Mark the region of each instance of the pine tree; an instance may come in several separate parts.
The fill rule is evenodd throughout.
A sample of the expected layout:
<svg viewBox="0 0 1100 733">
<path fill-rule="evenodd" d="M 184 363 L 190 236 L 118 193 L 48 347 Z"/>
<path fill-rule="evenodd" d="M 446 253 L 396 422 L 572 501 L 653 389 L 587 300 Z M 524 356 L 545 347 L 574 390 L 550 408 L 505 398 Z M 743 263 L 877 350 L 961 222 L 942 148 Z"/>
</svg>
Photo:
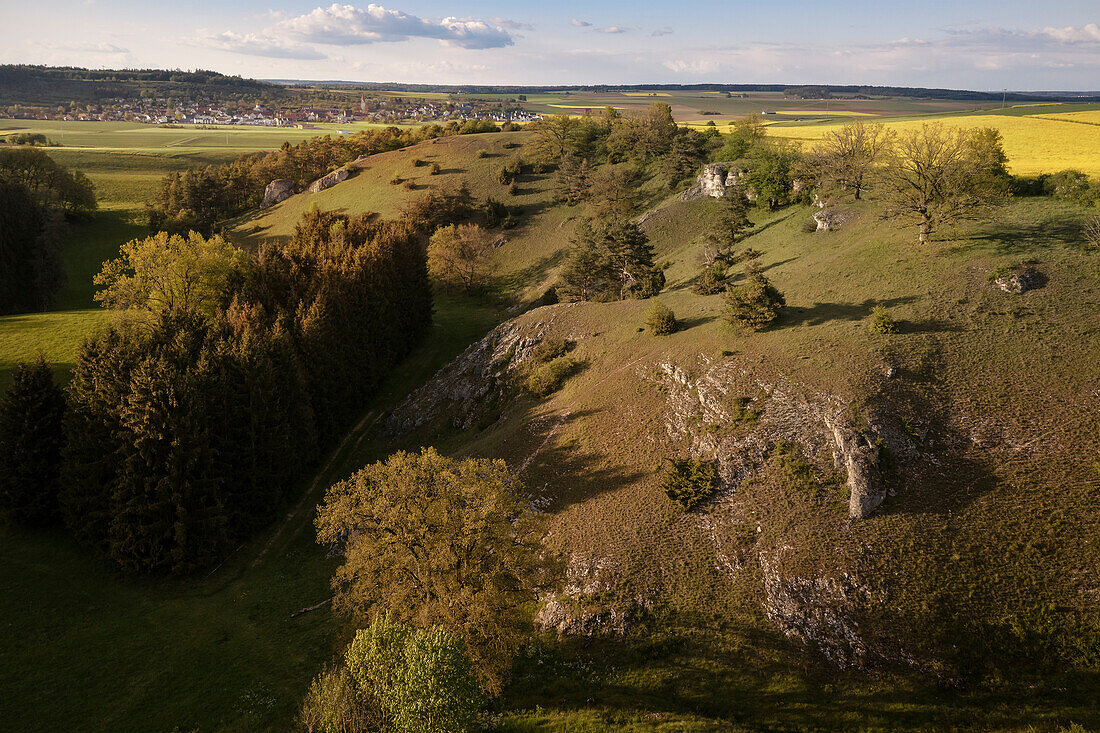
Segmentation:
<svg viewBox="0 0 1100 733">
<path fill-rule="evenodd" d="M 65 410 L 64 394 L 53 382 L 51 370 L 40 356 L 33 364 L 20 363 L 15 369 L 13 383 L 0 403 L 0 507 L 17 521 L 27 523 L 47 523 L 56 520 L 59 514 L 57 494 L 59 481 L 60 459 L 63 440 L 62 423 Z"/>
</svg>

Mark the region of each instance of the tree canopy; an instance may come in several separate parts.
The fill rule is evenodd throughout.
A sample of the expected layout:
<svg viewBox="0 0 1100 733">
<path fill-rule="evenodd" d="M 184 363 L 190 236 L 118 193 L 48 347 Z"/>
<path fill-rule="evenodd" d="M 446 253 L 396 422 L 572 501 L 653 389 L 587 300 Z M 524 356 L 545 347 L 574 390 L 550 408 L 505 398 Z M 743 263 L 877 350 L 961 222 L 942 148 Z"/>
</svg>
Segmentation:
<svg viewBox="0 0 1100 733">
<path fill-rule="evenodd" d="M 368 619 L 383 613 L 426 630 L 439 625 L 467 643 L 480 679 L 491 690 L 499 689 L 500 680 L 521 640 L 530 632 L 536 593 L 550 579 L 541 544 L 544 529 L 540 518 L 529 506 L 523 485 L 509 472 L 503 461 L 480 459 L 453 460 L 428 447 L 419 453 L 399 452 L 366 467 L 329 489 L 316 520 L 319 542 L 344 548 L 344 561 L 332 581 L 337 592 L 336 605 L 357 619 Z"/>
</svg>

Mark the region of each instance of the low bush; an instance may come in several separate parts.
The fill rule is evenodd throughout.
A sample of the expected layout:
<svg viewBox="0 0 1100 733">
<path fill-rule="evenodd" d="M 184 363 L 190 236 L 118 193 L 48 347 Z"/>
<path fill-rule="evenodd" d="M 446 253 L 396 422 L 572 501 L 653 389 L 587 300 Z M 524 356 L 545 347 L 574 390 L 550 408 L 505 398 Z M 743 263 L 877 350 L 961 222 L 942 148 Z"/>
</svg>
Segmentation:
<svg viewBox="0 0 1100 733">
<path fill-rule="evenodd" d="M 648 313 L 646 321 L 646 325 L 654 335 L 668 335 L 674 332 L 677 328 L 678 322 L 673 311 L 662 303 L 657 302 L 651 307 Z"/>
<path fill-rule="evenodd" d="M 716 261 L 704 270 L 702 274 L 699 278 L 693 285 L 692 292 L 698 295 L 714 295 L 725 291 L 726 287 L 727 273 L 725 264 L 719 261 Z"/>
<path fill-rule="evenodd" d="M 427 161 L 419 158 L 415 158 L 412 162 L 414 167 L 422 167 L 428 165 Z"/>
<path fill-rule="evenodd" d="M 662 482 L 661 488 L 669 498 L 687 510 L 691 509 L 709 499 L 715 493 L 717 484 L 717 473 L 715 465 L 711 462 L 688 459 L 669 459 L 671 465 Z"/>
<path fill-rule="evenodd" d="M 573 373 L 577 366 L 577 362 L 569 356 L 559 356 L 546 363 L 540 364 L 529 375 L 524 386 L 531 395 L 538 397 L 544 397 L 558 390 L 566 379 Z"/>
<path fill-rule="evenodd" d="M 868 327 L 871 332 L 877 334 L 893 334 L 898 332 L 898 326 L 896 321 L 883 306 L 874 306 L 872 310 L 871 320 Z"/>
<path fill-rule="evenodd" d="M 433 162 L 429 168 L 429 175 L 436 175 L 440 174 L 442 170 L 439 164 Z"/>
<path fill-rule="evenodd" d="M 758 331 L 767 328 L 778 316 L 780 311 L 785 305 L 785 299 L 778 289 L 773 286 L 764 275 L 756 273 L 751 275 L 746 283 L 736 288 L 727 289 L 725 300 L 725 316 L 731 324 L 747 327 Z"/>
<path fill-rule="evenodd" d="M 394 174 L 390 181 L 390 185 L 400 185 L 404 183 L 404 179 L 398 174 Z"/>
<path fill-rule="evenodd" d="M 489 157 L 489 152 L 484 149 L 479 149 L 475 155 L 476 159 L 484 159 Z"/>
</svg>

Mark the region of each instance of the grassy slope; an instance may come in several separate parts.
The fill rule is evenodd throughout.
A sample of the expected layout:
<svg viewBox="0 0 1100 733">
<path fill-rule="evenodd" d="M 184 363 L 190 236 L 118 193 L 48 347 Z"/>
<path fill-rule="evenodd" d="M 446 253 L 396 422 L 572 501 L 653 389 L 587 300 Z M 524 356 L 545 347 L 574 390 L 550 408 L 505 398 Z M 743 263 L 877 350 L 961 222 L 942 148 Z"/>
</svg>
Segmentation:
<svg viewBox="0 0 1100 733">
<path fill-rule="evenodd" d="M 536 310 L 523 318 L 579 342 L 575 355 L 585 368 L 549 401 L 519 400 L 485 431 L 456 435 L 447 429 L 421 438 L 451 451 L 501 457 L 522 468 L 525 482 L 551 499 L 554 539 L 566 551 L 615 559 L 628 583 L 624 593 L 647 595 L 690 617 L 718 612 L 728 626 L 710 632 L 753 637 L 756 651 L 716 655 L 726 664 L 749 666 L 753 680 L 813 711 L 814 720 L 832 725 L 1021 727 L 1041 719 L 1097 722 L 1096 679 L 1077 677 L 1062 694 L 1045 687 L 1032 701 L 992 695 L 980 703 L 943 694 L 940 706 L 923 706 L 936 692 L 905 693 L 897 700 L 898 681 L 834 683 L 844 703 L 825 702 L 829 695 L 771 642 L 751 590 L 760 580 L 752 575 L 731 584 L 714 566 L 714 548 L 700 524 L 673 508 L 658 488 L 664 455 L 680 455 L 686 447 L 669 442 L 662 425 L 663 395 L 642 377 L 659 361 L 671 360 L 688 368 L 700 357 L 729 360 L 767 382 L 783 377 L 856 403 L 881 390 L 918 424 L 937 420 L 920 406 L 934 404 L 956 433 L 990 425 L 1021 450 L 963 448 L 944 471 L 913 475 L 875 520 L 849 526 L 839 492 L 808 503 L 775 485 L 749 488 L 774 505 L 760 542 L 794 542 L 798 561 L 808 570 L 853 561 L 872 547 L 885 567 L 863 566 L 864 571 L 895 575 L 891 601 L 898 618 L 923 619 L 924 605 L 938 591 L 960 595 L 968 614 L 1005 614 L 1018 600 L 1085 607 L 1100 556 L 1097 496 L 1094 458 L 1100 450 L 1100 419 L 1094 406 L 1100 326 L 1100 260 L 1078 244 L 1082 210 L 1044 200 L 1022 200 L 995 212 L 993 222 L 957 231 L 925 250 L 866 210 L 861 220 L 834 234 L 804 234 L 800 228 L 809 211 L 798 208 L 763 216 L 759 232 L 747 243 L 765 252 L 762 264 L 791 306 L 777 328 L 760 334 L 737 334 L 719 319 L 720 298 L 692 296 L 687 285 L 696 268 L 690 230 L 708 203 L 674 204 L 649 220 L 660 256 L 672 259 L 669 290 L 661 297 L 685 322 L 684 330 L 661 340 L 639 330 L 649 305 L 639 301 Z M 563 707 L 636 708 L 673 715 L 692 711 L 760 725 L 792 726 L 799 718 L 747 704 L 729 707 L 725 695 L 746 695 L 749 686 L 695 645 L 693 631 L 667 631 L 691 653 L 655 667 L 647 639 L 582 659 L 616 668 L 594 682 L 567 665 L 560 675 L 568 695 L 546 682 L 542 693 L 517 684 L 515 702 Z M 1004 294 L 987 283 L 988 272 L 1024 258 L 1038 258 L 1051 283 L 1022 297 Z M 866 328 L 872 305 L 885 304 L 903 325 L 891 338 L 871 335 Z M 868 711 L 862 694 L 891 701 L 864 718 L 844 716 L 848 705 Z M 886 388 L 881 375 L 886 362 L 899 366 L 901 377 Z M 565 724 L 551 713 L 547 728 Z"/>
</svg>

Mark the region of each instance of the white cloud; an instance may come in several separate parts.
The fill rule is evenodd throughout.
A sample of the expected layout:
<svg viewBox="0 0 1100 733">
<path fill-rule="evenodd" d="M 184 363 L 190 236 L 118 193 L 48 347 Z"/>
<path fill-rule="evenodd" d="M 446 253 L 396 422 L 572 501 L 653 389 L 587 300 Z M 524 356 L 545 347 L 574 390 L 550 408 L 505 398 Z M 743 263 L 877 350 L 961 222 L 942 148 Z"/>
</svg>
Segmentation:
<svg viewBox="0 0 1100 733">
<path fill-rule="evenodd" d="M 1100 26 L 1095 23 L 1090 23 L 1078 28 L 1072 27 L 1058 28 L 1046 27 L 1041 33 L 1052 39 L 1068 43 L 1100 43 Z"/>
<path fill-rule="evenodd" d="M 105 42 L 97 43 L 86 42 L 66 43 L 58 43 L 46 41 L 33 42 L 40 47 L 55 51 L 68 51 L 73 52 L 116 55 L 114 54 L 125 54 L 129 53 L 129 49 L 120 47 L 114 44 Z"/>
<path fill-rule="evenodd" d="M 607 34 L 621 34 L 626 32 L 630 29 L 624 27 L 614 26 L 608 26 L 610 27 L 596 28 L 596 32 Z"/>
<path fill-rule="evenodd" d="M 591 27 L 592 23 L 574 18 L 570 20 L 572 26 L 579 27 Z"/>
<path fill-rule="evenodd" d="M 327 8 L 319 7 L 308 13 L 281 21 L 267 31 L 273 36 L 293 38 L 302 42 L 330 45 L 355 45 L 382 42 L 402 42 L 414 38 L 426 38 L 440 40 L 446 44 L 475 49 L 498 48 L 513 45 L 512 37 L 503 27 L 481 20 L 450 17 L 435 21 L 422 18 L 371 3 L 365 8 L 335 3 Z"/>
<path fill-rule="evenodd" d="M 319 60 L 327 57 L 313 48 L 300 44 L 288 43 L 279 39 L 255 34 L 238 34 L 230 31 L 219 33 L 200 33 L 197 41 L 199 45 L 234 53 L 271 58 L 306 60 Z"/>
<path fill-rule="evenodd" d="M 490 22 L 502 28 L 510 30 L 515 30 L 534 31 L 535 29 L 532 25 L 506 18 L 497 17 L 489 19 Z"/>
</svg>

